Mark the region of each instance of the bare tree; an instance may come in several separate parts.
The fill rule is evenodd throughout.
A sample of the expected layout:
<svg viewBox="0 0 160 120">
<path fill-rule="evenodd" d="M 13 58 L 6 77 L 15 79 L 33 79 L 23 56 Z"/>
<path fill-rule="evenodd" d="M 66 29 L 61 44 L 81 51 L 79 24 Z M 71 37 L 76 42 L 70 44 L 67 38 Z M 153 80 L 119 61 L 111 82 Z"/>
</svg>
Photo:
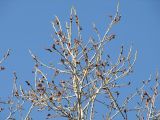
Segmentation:
<svg viewBox="0 0 160 120">
<path fill-rule="evenodd" d="M 52 23 L 55 33 L 53 36 L 54 43 L 50 47 L 46 49 L 50 54 L 55 54 L 56 58 L 55 59 L 59 60 L 58 64 L 48 65 L 39 58 L 29 50 L 29 52 L 33 59 L 35 63 L 34 70 L 34 84 L 30 81 L 25 81 L 28 87 L 27 89 L 17 85 L 17 76 L 15 71 L 13 74 L 13 84 L 12 95 L 7 102 L 0 101 L 0 105 L 5 104 L 9 105 L 9 114 L 6 118 L 6 120 L 12 119 L 16 119 L 15 115 L 17 111 L 21 115 L 23 108 L 23 103 L 30 102 L 30 107 L 28 111 L 25 116 L 21 116 L 21 119 L 28 120 L 32 119 L 31 115 L 30 115 L 33 109 L 37 109 L 40 111 L 49 111 L 45 119 L 64 118 L 71 120 L 91 120 L 95 119 L 95 115 L 98 111 L 97 107 L 97 103 L 102 104 L 105 108 L 106 113 L 100 114 L 105 120 L 110 120 L 118 118 L 126 120 L 130 118 L 129 112 L 133 112 L 136 117 L 140 120 L 147 119 L 147 120 L 154 119 L 158 120 L 160 115 L 156 103 L 159 93 L 159 76 L 157 71 L 155 81 L 151 80 L 152 78 L 151 76 L 148 81 L 142 81 L 142 86 L 133 93 L 126 97 L 122 99 L 121 95 L 121 91 L 118 89 L 128 86 L 130 86 L 131 82 L 118 82 L 133 72 L 133 67 L 135 63 L 137 56 L 137 50 L 133 53 L 132 47 L 127 51 L 129 52 L 124 52 L 124 46 L 120 46 L 119 54 L 115 62 L 112 60 L 111 56 L 105 52 L 105 46 L 109 44 L 117 35 L 109 33 L 114 25 L 118 24 L 121 19 L 121 16 L 119 12 L 119 4 L 118 2 L 115 15 L 110 17 L 111 21 L 104 34 L 105 35 L 101 35 L 102 32 L 98 31 L 98 30 L 95 24 L 93 24 L 93 29 L 97 35 L 97 39 L 90 37 L 87 43 L 83 39 L 81 34 L 82 30 L 78 16 L 74 7 L 71 8 L 70 17 L 69 23 L 67 21 L 65 27 L 62 26 L 59 18 L 55 15 L 55 19 Z M 133 103 L 133 99 L 138 96 L 134 108 L 130 108 L 128 104 Z M 53 72 L 53 77 L 47 75 L 47 70 L 43 70 L 46 68 Z M 0 64 L 6 59 L 10 52 L 8 52 L 0 62 Z M 151 84 L 152 86 L 148 93 L 147 88 L 152 81 L 155 85 Z M 119 103 L 119 99 L 124 100 Z M 75 25 L 77 29 L 75 31 L 74 27 Z M 1 107 L 1 112 L 3 109 Z"/>
</svg>

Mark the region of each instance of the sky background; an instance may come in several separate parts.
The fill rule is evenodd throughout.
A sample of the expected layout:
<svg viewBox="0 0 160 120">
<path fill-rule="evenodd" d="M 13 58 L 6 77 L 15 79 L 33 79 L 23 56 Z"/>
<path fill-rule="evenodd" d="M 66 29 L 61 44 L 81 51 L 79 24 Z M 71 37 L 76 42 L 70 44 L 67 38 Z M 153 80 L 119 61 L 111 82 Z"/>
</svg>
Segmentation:
<svg viewBox="0 0 160 120">
<path fill-rule="evenodd" d="M 77 9 L 77 13 L 80 19 L 80 22 L 83 28 L 83 32 L 86 39 L 93 34 L 92 25 L 93 21 L 95 23 L 101 32 L 101 35 L 103 35 L 107 26 L 109 20 L 108 16 L 115 14 L 116 8 L 117 0 L 113 1 L 114 0 L 76 0 L 78 1 L 70 0 L 71 1 L 60 0 L 0 0 L 0 58 L 7 49 L 11 48 L 12 50 L 10 57 L 7 59 L 3 65 L 7 68 L 5 71 L 0 72 L 0 96 L 6 96 L 10 93 L 12 85 L 12 75 L 13 71 L 16 71 L 19 79 L 19 82 L 22 83 L 26 80 L 34 79 L 31 72 L 34 64 L 27 49 L 30 49 L 44 61 L 49 62 L 55 62 L 53 56 L 50 55 L 43 49 L 48 47 L 52 42 L 51 34 L 53 33 L 51 22 L 56 14 L 59 17 L 63 25 L 69 20 L 70 9 L 73 5 Z M 132 78 L 133 82 L 138 82 L 145 79 L 149 77 L 150 73 L 154 74 L 156 70 L 160 70 L 160 24 L 160 0 L 121 0 L 120 5 L 120 12 L 122 16 L 121 22 L 113 28 L 112 33 L 116 33 L 117 37 L 111 44 L 108 48 L 112 48 L 110 52 L 116 56 L 121 45 L 124 45 L 127 50 L 132 43 L 134 50 L 138 49 L 138 56 L 136 64 L 134 73 L 131 78 Z"/>
</svg>

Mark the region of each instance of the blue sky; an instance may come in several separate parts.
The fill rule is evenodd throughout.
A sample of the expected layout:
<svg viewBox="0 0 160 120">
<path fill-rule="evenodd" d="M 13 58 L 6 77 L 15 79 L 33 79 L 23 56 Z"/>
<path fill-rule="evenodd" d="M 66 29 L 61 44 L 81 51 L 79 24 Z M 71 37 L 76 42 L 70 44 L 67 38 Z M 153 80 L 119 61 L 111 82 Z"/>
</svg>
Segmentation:
<svg viewBox="0 0 160 120">
<path fill-rule="evenodd" d="M 103 35 L 106 27 L 109 20 L 108 15 L 115 13 L 117 1 L 105 0 L 97 1 L 99 0 L 78 0 L 76 1 L 72 0 L 68 1 L 62 0 L 15 0 L 0 0 L 0 56 L 9 48 L 13 49 L 11 55 L 4 64 L 7 69 L 0 73 L 0 95 L 4 96 L 9 93 L 11 87 L 12 77 L 12 72 L 16 70 L 21 84 L 24 80 L 32 79 L 32 76 L 31 72 L 34 64 L 27 50 L 30 49 L 44 60 L 49 62 L 54 61 L 53 57 L 49 56 L 47 52 L 43 49 L 49 46 L 52 42 L 51 34 L 53 33 L 51 22 L 56 14 L 60 19 L 63 25 L 66 23 L 63 21 L 68 21 L 71 6 L 75 6 L 77 10 L 83 30 L 84 34 L 88 37 L 93 34 L 92 27 L 92 22 L 96 23 L 97 27 L 101 30 Z M 132 75 L 132 79 L 137 82 L 148 78 L 150 73 L 154 74 L 156 70 L 160 70 L 160 57 L 159 53 L 160 49 L 160 16 L 159 9 L 160 1 L 158 0 L 121 0 L 120 5 L 120 10 L 122 18 L 121 22 L 113 28 L 112 32 L 117 34 L 116 40 L 111 44 L 110 48 L 113 46 L 118 50 L 122 44 L 128 49 L 132 43 L 133 44 L 133 48 L 138 50 L 138 56 L 135 68 L 134 74 Z M 114 49 L 111 53 L 114 55 L 115 54 Z M 5 95 L 2 91 L 6 91 Z"/>
</svg>

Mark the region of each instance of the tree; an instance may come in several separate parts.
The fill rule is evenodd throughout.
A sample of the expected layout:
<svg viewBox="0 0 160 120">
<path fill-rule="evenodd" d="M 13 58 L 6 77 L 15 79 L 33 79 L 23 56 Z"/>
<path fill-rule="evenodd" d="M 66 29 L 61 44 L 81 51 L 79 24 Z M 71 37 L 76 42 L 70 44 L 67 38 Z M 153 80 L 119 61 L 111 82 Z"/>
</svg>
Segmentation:
<svg viewBox="0 0 160 120">
<path fill-rule="evenodd" d="M 129 95 L 122 100 L 120 88 L 122 88 L 125 86 L 130 86 L 130 82 L 125 83 L 120 81 L 134 71 L 133 68 L 137 57 L 137 50 L 132 56 L 132 46 L 128 52 L 124 52 L 124 46 L 121 46 L 116 62 L 112 61 L 111 55 L 105 53 L 105 46 L 113 40 L 117 36 L 110 33 L 111 29 L 114 25 L 118 24 L 121 19 L 121 16 L 119 12 L 119 4 L 118 2 L 115 15 L 110 17 L 111 21 L 103 36 L 101 37 L 101 33 L 97 28 L 95 24 L 93 24 L 93 29 L 97 35 L 97 39 L 90 37 L 86 44 L 81 35 L 82 27 L 74 7 L 71 8 L 70 19 L 68 24 L 67 22 L 64 30 L 58 17 L 56 16 L 54 21 L 52 23 L 55 33 L 53 37 L 54 43 L 50 47 L 45 50 L 52 54 L 55 54 L 60 63 L 52 65 L 48 65 L 40 60 L 30 49 L 29 52 L 35 63 L 34 70 L 34 84 L 30 81 L 25 81 L 28 87 L 26 88 L 22 87 L 17 84 L 17 76 L 15 71 L 13 74 L 13 85 L 12 94 L 7 101 L 0 100 L 0 105 L 9 106 L 9 114 L 6 118 L 6 120 L 12 119 L 16 119 L 16 113 L 21 114 L 23 110 L 23 105 L 27 102 L 31 105 L 26 115 L 21 117 L 21 119 L 28 120 L 32 119 L 31 114 L 32 110 L 37 108 L 40 111 L 48 110 L 47 119 L 52 119 L 60 117 L 65 118 L 69 120 L 93 120 L 98 111 L 96 108 L 97 104 L 101 104 L 105 107 L 104 111 L 105 111 L 104 119 L 108 120 L 117 119 L 115 118 L 126 119 L 130 119 L 129 112 L 133 112 L 138 120 L 149 119 L 158 119 L 160 113 L 156 105 L 156 100 L 159 94 L 159 76 L 157 71 L 156 76 L 154 82 L 151 76 L 147 81 L 143 81 L 142 87 L 136 90 L 135 93 Z M 45 71 L 45 67 L 46 68 L 54 72 L 52 80 L 46 74 L 48 70 Z M 136 103 L 134 108 L 130 108 L 129 104 L 133 102 L 133 98 L 136 98 L 138 95 Z M 0 66 L 4 60 L 9 56 L 10 51 L 9 49 L 0 62 Z M 146 88 L 150 83 L 152 84 L 151 90 L 147 91 Z M 1 107 L 1 112 L 6 109 Z M 4 67 L 1 67 L 1 70 L 4 70 Z M 76 31 L 73 26 L 76 26 Z M 151 83 L 152 82 L 156 84 L 154 85 Z"/>
</svg>

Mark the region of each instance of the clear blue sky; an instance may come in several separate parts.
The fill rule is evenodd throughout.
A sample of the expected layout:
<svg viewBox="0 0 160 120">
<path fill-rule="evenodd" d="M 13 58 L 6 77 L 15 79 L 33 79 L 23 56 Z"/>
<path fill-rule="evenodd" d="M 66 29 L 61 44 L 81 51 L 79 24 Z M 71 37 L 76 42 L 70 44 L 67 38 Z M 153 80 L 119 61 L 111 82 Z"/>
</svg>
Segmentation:
<svg viewBox="0 0 160 120">
<path fill-rule="evenodd" d="M 52 41 L 51 35 L 53 31 L 51 23 L 55 15 L 59 16 L 64 26 L 66 20 L 68 20 L 71 6 L 75 6 L 81 22 L 83 29 L 84 34 L 89 35 L 93 35 L 92 26 L 92 22 L 96 23 L 96 24 L 103 34 L 107 24 L 109 20 L 107 15 L 113 14 L 116 9 L 117 0 L 113 1 L 114 0 L 72 0 L 68 1 L 64 0 L 0 0 L 0 56 L 9 48 L 13 49 L 11 55 L 4 65 L 7 69 L 0 73 L 0 96 L 6 96 L 5 94 L 8 94 L 12 85 L 12 72 L 15 71 L 17 72 L 20 82 L 23 83 L 23 81 L 33 79 L 31 72 L 34 64 L 27 50 L 30 49 L 39 56 L 45 61 L 51 62 L 51 61 L 55 62 L 51 56 L 47 57 L 48 53 L 45 51 L 43 49 L 49 46 Z M 148 78 L 150 73 L 155 73 L 156 69 L 160 70 L 160 25 L 160 0 L 121 0 L 120 5 L 120 11 L 122 15 L 122 19 L 120 23 L 111 31 L 117 34 L 117 39 L 110 45 L 115 47 L 118 50 L 122 44 L 127 48 L 132 44 L 134 49 L 138 49 L 138 56 L 137 61 L 135 67 L 135 71 L 131 78 L 137 82 Z M 116 53 L 113 49 L 112 54 Z M 6 93 L 4 94 L 4 90 Z"/>
</svg>

